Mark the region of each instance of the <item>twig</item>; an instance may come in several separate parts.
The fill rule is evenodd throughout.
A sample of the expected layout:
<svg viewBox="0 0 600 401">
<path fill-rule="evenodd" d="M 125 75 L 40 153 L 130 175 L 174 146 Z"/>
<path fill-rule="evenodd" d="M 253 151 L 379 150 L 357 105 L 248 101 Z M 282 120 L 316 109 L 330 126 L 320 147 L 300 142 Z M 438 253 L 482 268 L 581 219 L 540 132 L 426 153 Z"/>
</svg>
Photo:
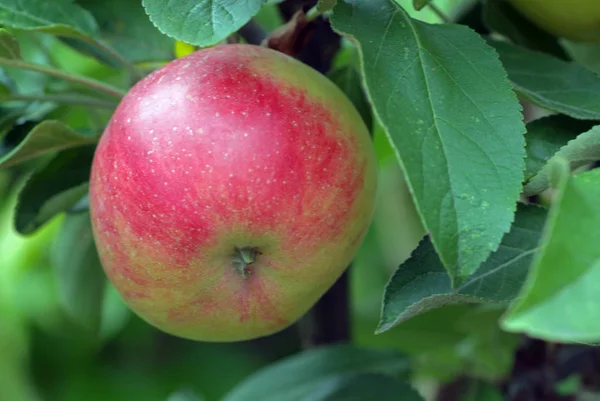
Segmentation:
<svg viewBox="0 0 600 401">
<path fill-rule="evenodd" d="M 118 98 L 124 97 L 125 93 L 120 89 L 104 83 L 100 81 L 78 75 L 69 74 L 57 69 L 49 67 L 18 60 L 13 60 L 4 58 L 0 58 L 0 66 L 18 68 L 26 70 L 34 71 L 59 78 L 68 81 L 80 84 L 105 93 Z"/>
<path fill-rule="evenodd" d="M 286 45 L 290 51 L 286 53 L 307 64 L 316 70 L 324 74 L 328 72 L 331 66 L 332 61 L 340 46 L 341 37 L 333 31 L 329 22 L 324 19 L 317 19 L 307 24 L 305 18 L 305 14 L 303 11 L 306 6 L 314 6 L 317 2 L 314 0 L 309 1 L 303 0 L 290 0 L 279 3 L 279 9 L 283 17 L 288 21 L 286 25 L 290 24 L 291 34 L 291 42 Z M 303 23 L 301 27 L 294 26 L 291 20 L 301 12 Z M 278 36 L 285 35 L 283 33 Z"/>
<path fill-rule="evenodd" d="M 305 17 L 306 22 L 310 22 L 313 21 L 323 14 L 320 9 L 318 4 L 317 4 L 312 7 L 306 12 Z"/>
<path fill-rule="evenodd" d="M 37 101 L 50 102 L 62 104 L 69 104 L 93 107 L 99 108 L 114 109 L 117 105 L 116 103 L 95 98 L 86 96 L 67 94 L 30 95 L 26 95 L 14 94 L 12 95 L 4 96 L 0 96 L 0 102 L 19 101 Z"/>
<path fill-rule="evenodd" d="M 348 271 L 346 271 L 318 302 L 311 312 L 309 326 L 304 333 L 303 346 L 308 347 L 347 342 L 350 340 L 350 320 Z"/>
<path fill-rule="evenodd" d="M 432 2 L 429 2 L 428 5 L 431 10 L 444 22 L 447 23 L 452 23 L 452 20 L 436 5 Z"/>
</svg>

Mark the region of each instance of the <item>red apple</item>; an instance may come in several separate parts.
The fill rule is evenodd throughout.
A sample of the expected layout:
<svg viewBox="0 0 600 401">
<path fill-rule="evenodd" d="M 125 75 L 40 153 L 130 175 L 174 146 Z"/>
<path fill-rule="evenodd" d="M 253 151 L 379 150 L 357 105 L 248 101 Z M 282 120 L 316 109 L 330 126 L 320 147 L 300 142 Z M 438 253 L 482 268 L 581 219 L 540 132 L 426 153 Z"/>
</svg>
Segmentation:
<svg viewBox="0 0 600 401">
<path fill-rule="evenodd" d="M 104 132 L 96 152 L 91 176 L 90 205 L 95 238 L 105 272 L 127 304 L 140 316 L 163 331 L 182 337 L 205 341 L 237 341 L 272 334 L 290 325 L 305 313 L 339 277 L 354 256 L 372 219 L 376 188 L 376 160 L 368 131 L 352 104 L 336 86 L 320 74 L 296 60 L 272 50 L 250 45 L 226 45 L 203 50 L 172 62 L 143 79 L 124 97 Z"/>
</svg>

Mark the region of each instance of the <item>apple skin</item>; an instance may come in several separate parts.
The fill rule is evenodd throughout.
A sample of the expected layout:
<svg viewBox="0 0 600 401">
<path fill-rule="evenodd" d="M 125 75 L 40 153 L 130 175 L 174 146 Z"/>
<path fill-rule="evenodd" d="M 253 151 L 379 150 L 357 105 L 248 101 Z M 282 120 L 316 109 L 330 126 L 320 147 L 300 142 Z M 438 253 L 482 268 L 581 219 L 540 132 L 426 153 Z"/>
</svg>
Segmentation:
<svg viewBox="0 0 600 401">
<path fill-rule="evenodd" d="M 289 326 L 307 312 L 345 270 L 360 245 L 373 216 L 377 181 L 376 157 L 368 130 L 348 98 L 324 76 L 298 61 L 276 51 L 252 45 L 225 45 L 201 50 L 169 63 L 137 83 L 120 102 L 98 145 L 92 168 L 90 187 L 90 209 L 94 234 L 104 271 L 130 308 L 149 323 L 173 335 L 201 341 L 240 341 L 272 334 Z"/>
<path fill-rule="evenodd" d="M 542 29 L 559 37 L 565 38 L 577 42 L 600 42 L 600 0 L 510 0 L 511 3 L 523 14 Z"/>
</svg>

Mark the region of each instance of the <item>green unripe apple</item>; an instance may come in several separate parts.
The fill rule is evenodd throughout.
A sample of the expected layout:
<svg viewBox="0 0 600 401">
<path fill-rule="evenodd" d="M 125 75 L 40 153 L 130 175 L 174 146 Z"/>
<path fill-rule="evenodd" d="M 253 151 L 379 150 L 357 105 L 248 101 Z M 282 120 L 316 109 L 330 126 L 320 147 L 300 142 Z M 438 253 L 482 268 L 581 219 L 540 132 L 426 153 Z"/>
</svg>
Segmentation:
<svg viewBox="0 0 600 401">
<path fill-rule="evenodd" d="M 542 29 L 556 36 L 578 42 L 600 42 L 600 0 L 510 0 L 513 5 L 525 16 Z"/>
</svg>

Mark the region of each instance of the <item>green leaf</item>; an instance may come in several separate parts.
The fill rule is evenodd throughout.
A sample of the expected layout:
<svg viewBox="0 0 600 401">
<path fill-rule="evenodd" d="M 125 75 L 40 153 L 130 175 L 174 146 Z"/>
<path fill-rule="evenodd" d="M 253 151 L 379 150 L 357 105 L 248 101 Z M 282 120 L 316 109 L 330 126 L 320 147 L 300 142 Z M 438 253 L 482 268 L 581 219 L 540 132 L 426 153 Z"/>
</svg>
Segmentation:
<svg viewBox="0 0 600 401">
<path fill-rule="evenodd" d="M 94 143 L 98 140 L 98 138 L 76 132 L 58 121 L 50 120 L 46 120 L 36 126 L 31 130 L 20 144 L 13 149 L 4 153 L 0 152 L 0 169 L 15 165 L 22 162 L 53 152 Z"/>
<path fill-rule="evenodd" d="M 573 177 L 569 177 L 569 166 L 566 160 L 558 158 L 551 161 L 552 170 L 557 179 L 557 194 L 549 213 L 541 244 L 541 249 L 536 255 L 531 271 L 516 303 L 510 309 L 502 321 L 503 328 L 509 331 L 524 332 L 531 336 L 559 342 L 597 342 L 600 338 L 600 292 L 597 287 L 600 280 L 600 247 L 598 243 L 600 232 L 600 168 Z"/>
<path fill-rule="evenodd" d="M 253 20 L 261 27 L 266 31 L 270 32 L 282 26 L 285 22 L 281 12 L 278 6 L 267 1 L 261 8 L 259 12 L 254 16 Z"/>
<path fill-rule="evenodd" d="M 159 0 L 143 0 L 142 2 L 150 19 L 159 30 L 167 35 L 190 44 L 204 47 L 212 45 L 224 39 L 244 25 L 260 10 L 263 0 L 173 0 L 169 1 Z"/>
<path fill-rule="evenodd" d="M 504 397 L 498 388 L 489 384 L 479 381 L 474 381 L 468 384 L 468 388 L 463 392 L 462 396 L 459 401 L 503 401 Z"/>
<path fill-rule="evenodd" d="M 0 3 L 0 24 L 18 29 L 27 30 L 34 30 L 61 36 L 86 38 L 95 36 L 97 30 L 97 26 L 95 21 L 91 14 L 79 6 L 74 4 L 72 0 L 54 0 L 50 1 L 44 0 L 3 0 Z"/>
<path fill-rule="evenodd" d="M 573 374 L 555 384 L 555 391 L 559 394 L 565 396 L 569 396 L 569 395 L 573 396 L 580 392 L 583 386 L 582 383 L 582 378 L 577 374 Z"/>
<path fill-rule="evenodd" d="M 477 269 L 492 251 L 496 249 L 503 235 L 509 229 L 521 188 L 524 164 L 524 128 L 518 102 L 495 54 L 478 35 L 464 26 L 452 25 L 432 25 L 411 19 L 398 5 L 388 0 L 338 1 L 331 18 L 334 28 L 354 39 L 359 49 L 367 90 L 375 110 L 397 152 L 420 215 L 445 266 L 453 277 L 453 284 L 458 285 Z"/>
<path fill-rule="evenodd" d="M 328 76 L 347 96 L 352 102 L 360 114 L 367 127 L 371 128 L 373 125 L 372 113 L 371 106 L 363 90 L 361 75 L 353 65 L 347 64 L 330 72 Z"/>
<path fill-rule="evenodd" d="M 5 97 L 10 95 L 16 91 L 16 85 L 13 79 L 7 74 L 5 69 L 0 69 L 0 97 Z M 0 137 L 2 136 L 0 133 Z"/>
<path fill-rule="evenodd" d="M 323 386 L 309 397 L 305 398 L 294 398 L 300 401 L 308 400 L 315 401 L 372 401 L 376 394 L 377 401 L 424 401 L 422 397 L 409 385 L 386 375 L 370 373 L 364 374 L 351 374 L 341 375 L 331 380 L 328 386 Z"/>
<path fill-rule="evenodd" d="M 167 401 L 202 401 L 204 398 L 196 394 L 193 390 L 185 388 L 186 389 L 181 389 L 176 392 L 172 394 L 168 397 Z"/>
<path fill-rule="evenodd" d="M 505 305 L 491 304 L 485 305 L 471 305 L 470 312 L 455 324 L 470 335 L 456 345 L 454 351 L 463 361 L 461 369 L 470 378 L 484 380 L 488 382 L 499 382 L 507 378 L 514 366 L 515 354 L 518 348 L 522 343 L 522 337 L 502 330 L 499 326 L 498 322 L 505 309 Z"/>
<path fill-rule="evenodd" d="M 108 280 L 106 283 L 103 299 L 101 322 L 99 337 L 104 341 L 110 341 L 120 333 L 129 321 L 132 313 L 128 306 L 124 302 L 112 284 Z"/>
<path fill-rule="evenodd" d="M 55 40 L 54 37 L 37 32 L 23 31 L 12 32 L 19 44 L 22 59 L 30 63 L 38 65 L 50 65 L 49 58 L 50 54 L 47 50 Z M 17 86 L 15 92 L 22 94 L 44 94 L 50 83 L 53 78 L 47 75 L 32 71 L 17 68 L 5 67 L 4 69 Z M 29 105 L 29 109 L 40 108 L 39 103 Z M 38 114 L 30 112 L 27 114 Z M 23 61 L 21 60 L 12 60 L 15 61 Z"/>
<path fill-rule="evenodd" d="M 420 21 L 439 24 L 442 23 L 446 23 L 446 19 L 452 20 L 459 17 L 460 11 L 465 9 L 465 3 L 469 4 L 473 0 L 435 0 L 435 6 L 439 9 L 434 11 L 432 7 L 424 7 L 419 10 L 414 8 L 415 0 L 391 0 L 396 3 L 411 17 Z M 430 3 L 434 0 L 420 0 L 421 3 Z"/>
<path fill-rule="evenodd" d="M 127 59 L 134 62 L 157 61 L 167 61 L 173 59 L 174 40 L 158 31 L 154 25 L 150 22 L 139 0 L 81 0 L 80 2 L 95 18 L 99 25 L 100 35 L 104 42 L 108 44 Z M 78 49 L 98 57 L 106 63 L 105 56 L 97 51 L 94 47 L 89 47 L 85 42 L 70 40 L 68 44 Z M 113 65 L 115 60 L 110 60 L 109 65 Z"/>
<path fill-rule="evenodd" d="M 78 213 L 84 211 L 88 211 L 89 209 L 89 198 L 88 194 L 86 194 L 78 200 L 78 202 L 70 208 L 69 208 L 67 212 L 70 213 Z"/>
<path fill-rule="evenodd" d="M 546 54 L 511 45 L 504 42 L 490 41 L 491 45 L 498 51 L 500 58 L 516 91 L 531 102 L 549 110 L 568 115 L 574 118 L 583 119 L 600 119 L 600 76 L 576 63 L 566 62 Z"/>
<path fill-rule="evenodd" d="M 77 214 L 67 215 L 62 228 L 52 249 L 52 262 L 57 275 L 57 282 L 61 303 L 65 310 L 73 320 L 84 328 L 95 334 L 100 326 L 105 282 L 105 278 L 96 249 L 93 237 L 89 213 L 81 213 Z"/>
<path fill-rule="evenodd" d="M 548 188 L 550 184 L 551 161 L 561 158 L 569 162 L 571 171 L 594 162 L 600 160 L 600 124 L 592 128 L 588 131 L 581 134 L 574 139 L 570 141 L 554 154 L 548 163 L 534 176 L 528 181 L 524 188 L 524 193 L 529 196 L 537 194 Z"/>
<path fill-rule="evenodd" d="M 525 180 L 528 181 L 540 171 L 551 157 L 570 141 L 574 139 L 581 133 L 587 131 L 593 127 L 594 122 L 590 121 L 577 120 L 564 115 L 553 115 L 538 119 L 528 123 L 526 136 L 527 152 Z"/>
<path fill-rule="evenodd" d="M 122 68 L 123 64 L 112 56 L 107 54 L 104 50 L 99 49 L 97 45 L 93 42 L 89 43 L 91 42 L 78 38 L 62 37 L 58 39 L 65 44 L 81 54 L 81 55 L 90 56 L 94 58 L 105 65 L 114 69 Z"/>
<path fill-rule="evenodd" d="M 496 304 L 476 305 L 462 304 L 442 307 L 411 318 L 404 323 L 385 333 L 374 336 L 372 332 L 372 325 L 369 325 L 370 338 L 355 339 L 366 345 L 381 347 L 393 347 L 409 354 L 412 360 L 411 377 L 433 377 L 445 382 L 462 375 L 483 380 L 497 381 L 505 379 L 513 366 L 515 349 L 521 344 L 521 336 L 501 330 L 498 321 L 505 309 L 504 305 Z"/>
<path fill-rule="evenodd" d="M 4 147 L 6 146 L 3 142 L 4 137 L 10 132 L 14 125 L 16 121 L 20 119 L 23 115 L 25 111 L 23 107 L 0 107 L 0 159 L 4 153 L 9 151 Z"/>
<path fill-rule="evenodd" d="M 319 0 L 317 6 L 317 10 L 321 13 L 329 12 L 333 9 L 335 5 L 337 0 Z"/>
<path fill-rule="evenodd" d="M 4 29 L 0 29 L 0 58 L 10 59 L 12 60 L 17 59 L 21 59 L 21 52 L 19 44 L 16 38 L 10 33 Z"/>
<path fill-rule="evenodd" d="M 576 42 L 571 41 L 561 38 L 560 42 L 572 60 L 582 65 L 600 75 L 600 43 Z"/>
<path fill-rule="evenodd" d="M 39 171 L 34 173 L 22 188 L 16 210 L 15 223 L 17 231 L 23 234 L 31 234 L 59 213 L 64 212 L 76 205 L 83 196 L 87 194 L 89 186 L 88 182 L 95 149 L 95 146 L 87 146 L 81 149 L 71 149 L 62 151 L 51 161 Z"/>
<path fill-rule="evenodd" d="M 337 384 L 344 375 L 352 373 L 383 373 L 394 374 L 405 373 L 408 368 L 408 362 L 405 357 L 391 350 L 368 350 L 356 348 L 349 345 L 338 345 L 327 347 L 317 348 L 292 356 L 263 368 L 248 378 L 224 397 L 222 401 L 245 401 L 250 400 L 273 401 L 294 401 L 320 399 L 315 397 L 324 394 Z"/>
<path fill-rule="evenodd" d="M 486 0 L 484 4 L 484 18 L 485 22 L 491 30 L 499 33 L 510 39 L 514 43 L 532 50 L 538 50 L 542 52 L 551 54 L 562 59 L 568 59 L 564 49 L 559 44 L 556 38 L 538 27 L 516 10 L 510 2 L 505 0 Z"/>
<path fill-rule="evenodd" d="M 415 316 L 446 305 L 469 303 L 503 303 L 511 301 L 518 293 L 524 281 L 544 224 L 546 214 L 544 209 L 534 206 L 520 205 L 510 232 L 505 235 L 500 246 L 468 281 L 456 289 L 452 289 L 450 279 L 432 245 L 428 238 L 423 240 L 410 258 L 396 270 L 385 289 L 381 317 L 377 332 L 381 333 Z"/>
<path fill-rule="evenodd" d="M 428 3 L 432 1 L 433 0 L 413 0 L 413 5 L 416 10 L 420 10 L 424 8 Z"/>
</svg>

